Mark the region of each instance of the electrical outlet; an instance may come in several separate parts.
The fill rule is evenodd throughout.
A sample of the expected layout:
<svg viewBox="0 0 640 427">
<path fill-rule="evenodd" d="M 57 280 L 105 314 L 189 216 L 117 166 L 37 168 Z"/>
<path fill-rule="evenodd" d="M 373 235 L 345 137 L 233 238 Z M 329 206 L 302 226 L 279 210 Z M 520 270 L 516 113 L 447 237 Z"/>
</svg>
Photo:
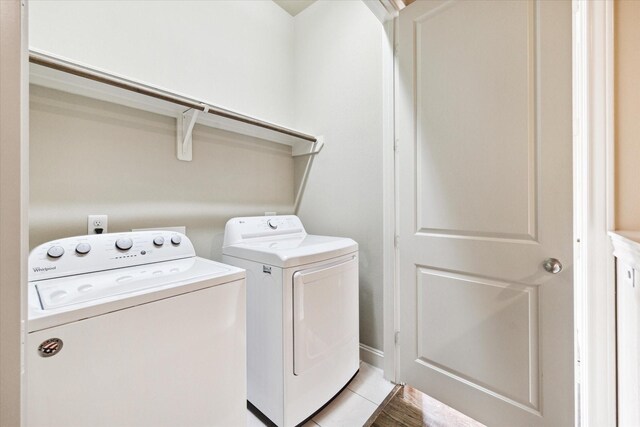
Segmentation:
<svg viewBox="0 0 640 427">
<path fill-rule="evenodd" d="M 108 215 L 88 215 L 87 228 L 87 234 L 103 234 L 108 232 Z"/>
</svg>

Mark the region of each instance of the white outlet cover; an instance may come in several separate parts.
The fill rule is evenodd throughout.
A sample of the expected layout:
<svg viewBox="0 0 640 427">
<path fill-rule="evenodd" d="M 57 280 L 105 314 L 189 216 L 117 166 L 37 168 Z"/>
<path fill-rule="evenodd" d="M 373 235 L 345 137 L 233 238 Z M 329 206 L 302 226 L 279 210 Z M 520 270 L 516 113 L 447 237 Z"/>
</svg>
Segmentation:
<svg viewBox="0 0 640 427">
<path fill-rule="evenodd" d="M 87 215 L 87 234 L 98 234 L 93 231 L 97 228 L 102 228 L 103 230 L 102 234 L 108 233 L 108 215 Z M 100 225 L 96 225 L 96 221 L 100 221 Z"/>
</svg>

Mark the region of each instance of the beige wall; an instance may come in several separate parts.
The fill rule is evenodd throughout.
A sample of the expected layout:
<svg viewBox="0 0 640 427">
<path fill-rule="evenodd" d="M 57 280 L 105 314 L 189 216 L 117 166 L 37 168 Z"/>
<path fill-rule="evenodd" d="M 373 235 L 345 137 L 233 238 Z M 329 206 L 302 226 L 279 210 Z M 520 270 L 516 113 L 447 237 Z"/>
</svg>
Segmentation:
<svg viewBox="0 0 640 427">
<path fill-rule="evenodd" d="M 293 126 L 293 30 L 294 18 L 273 2 L 260 0 L 220 0 L 210 1 L 188 0 L 165 0 L 159 1 L 137 0 L 118 1 L 30 0 L 29 21 L 30 47 L 171 91 L 187 95 L 199 100 L 288 126 Z"/>
<path fill-rule="evenodd" d="M 615 106 L 615 146 L 616 194 L 616 229 L 633 230 L 640 230 L 640 73 L 640 1 L 634 0 L 616 0 L 615 5 Z"/>
<path fill-rule="evenodd" d="M 383 105 L 382 52 L 384 31 L 378 20 L 362 1 L 318 1 L 295 17 L 295 65 L 296 125 L 325 138 L 326 146 L 315 159 L 300 206 L 299 215 L 309 233 L 351 237 L 359 243 L 360 267 L 360 342 L 376 349 L 383 349 L 383 262 L 382 239 L 383 222 L 382 165 L 382 109 Z"/>
<path fill-rule="evenodd" d="M 86 234 L 87 214 L 109 214 L 109 232 L 124 231 L 135 228 L 185 225 L 199 256 L 219 260 L 225 223 L 232 216 L 263 215 L 266 210 L 284 214 L 293 212 L 294 173 L 290 147 L 233 134 L 197 125 L 194 130 L 193 162 L 177 161 L 175 153 L 175 119 L 32 85 L 30 103 L 31 125 L 30 180 L 30 247 L 56 238 Z"/>
</svg>

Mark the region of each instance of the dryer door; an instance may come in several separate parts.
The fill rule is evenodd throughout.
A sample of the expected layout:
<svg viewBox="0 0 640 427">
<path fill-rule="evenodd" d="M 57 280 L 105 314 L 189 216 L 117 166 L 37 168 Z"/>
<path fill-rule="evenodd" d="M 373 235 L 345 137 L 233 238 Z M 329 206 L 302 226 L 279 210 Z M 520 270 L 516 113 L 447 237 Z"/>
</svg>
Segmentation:
<svg viewBox="0 0 640 427">
<path fill-rule="evenodd" d="M 358 268 L 357 256 L 355 254 L 315 268 L 296 272 L 293 276 L 293 301 L 294 375 L 301 375 L 315 367 L 330 356 L 342 354 L 351 355 L 353 346 L 357 348 L 359 341 Z"/>
</svg>

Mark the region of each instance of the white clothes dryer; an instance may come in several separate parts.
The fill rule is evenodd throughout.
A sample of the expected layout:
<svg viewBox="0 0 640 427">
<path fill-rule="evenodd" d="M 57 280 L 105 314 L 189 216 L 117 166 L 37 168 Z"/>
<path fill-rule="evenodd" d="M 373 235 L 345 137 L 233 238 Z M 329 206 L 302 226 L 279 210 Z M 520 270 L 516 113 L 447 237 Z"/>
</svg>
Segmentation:
<svg viewBox="0 0 640 427">
<path fill-rule="evenodd" d="M 247 348 L 248 402 L 272 422 L 281 427 L 295 426 L 306 421 L 341 391 L 355 375 L 359 368 L 358 244 L 349 238 L 307 235 L 298 216 L 283 216 L 232 218 L 226 225 L 223 249 L 223 262 L 243 268 L 247 271 Z"/>
<path fill-rule="evenodd" d="M 28 332 L 26 345 L 27 425 L 35 427 L 192 426 L 244 426 L 246 422 L 246 382 L 245 273 L 241 269 L 197 257 L 189 239 L 182 234 L 163 231 L 145 231 L 64 238 L 38 246 L 29 255 Z"/>
</svg>

